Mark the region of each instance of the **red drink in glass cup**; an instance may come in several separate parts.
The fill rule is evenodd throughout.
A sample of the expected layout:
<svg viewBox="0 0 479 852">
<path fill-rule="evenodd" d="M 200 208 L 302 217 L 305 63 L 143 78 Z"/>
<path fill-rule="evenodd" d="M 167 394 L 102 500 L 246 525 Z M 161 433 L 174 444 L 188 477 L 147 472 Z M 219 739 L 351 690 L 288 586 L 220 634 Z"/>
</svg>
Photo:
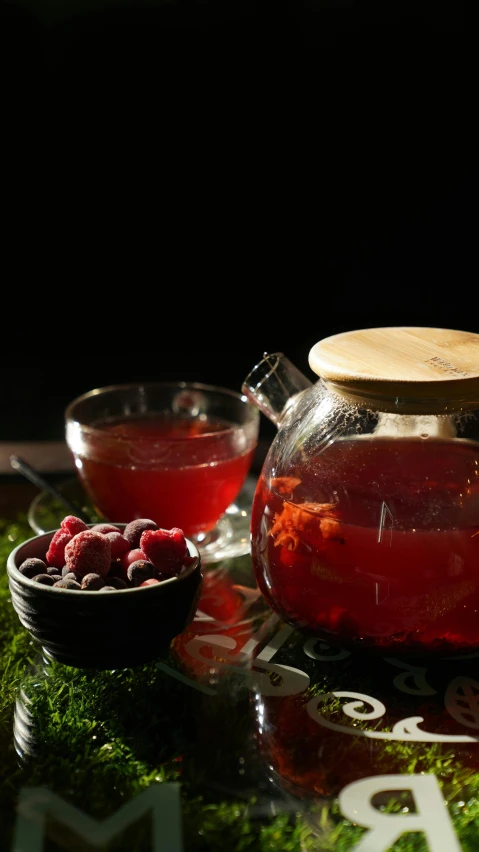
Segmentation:
<svg viewBox="0 0 479 852">
<path fill-rule="evenodd" d="M 108 520 L 121 522 L 125 518 L 150 518 L 164 528 L 180 527 L 188 538 L 203 535 L 213 530 L 219 519 L 239 494 L 250 469 L 258 435 L 259 414 L 242 395 L 226 389 L 195 383 L 147 383 L 143 385 L 119 385 L 93 391 L 71 402 L 66 413 L 66 430 L 67 442 L 73 454 L 79 478 L 97 511 Z"/>
</svg>

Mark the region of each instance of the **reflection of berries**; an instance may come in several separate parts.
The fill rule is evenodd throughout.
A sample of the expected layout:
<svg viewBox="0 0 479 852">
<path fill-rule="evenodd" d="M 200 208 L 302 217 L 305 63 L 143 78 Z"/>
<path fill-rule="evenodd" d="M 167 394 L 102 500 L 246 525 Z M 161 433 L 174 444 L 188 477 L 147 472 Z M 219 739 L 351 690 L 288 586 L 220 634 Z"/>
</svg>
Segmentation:
<svg viewBox="0 0 479 852">
<path fill-rule="evenodd" d="M 52 538 L 46 554 L 46 561 L 48 565 L 58 567 L 61 569 L 65 564 L 65 546 L 72 540 L 73 536 L 61 528 L 55 532 Z"/>
<path fill-rule="evenodd" d="M 158 525 L 150 519 L 137 519 L 127 524 L 123 532 L 123 535 L 127 540 L 131 549 L 140 547 L 140 540 L 142 533 L 146 530 L 158 530 Z"/>
<path fill-rule="evenodd" d="M 78 533 L 87 529 L 87 525 L 84 521 L 79 518 L 72 515 L 67 515 L 69 516 L 64 517 L 61 523 L 61 528 L 63 531 L 69 533 L 72 537 Z"/>
<path fill-rule="evenodd" d="M 140 541 L 140 546 L 149 561 L 160 571 L 164 574 L 169 575 L 177 573 L 182 565 L 184 560 L 188 555 L 188 550 L 184 532 L 180 529 L 175 527 L 170 530 L 162 529 L 158 529 L 154 531 L 148 530 L 142 533 Z"/>
<path fill-rule="evenodd" d="M 89 573 L 95 573 L 105 577 L 109 573 L 111 558 L 111 550 L 110 543 L 107 537 L 100 533 L 86 530 L 79 533 L 70 540 L 65 548 L 65 562 L 72 572 L 81 577 Z"/>
<path fill-rule="evenodd" d="M 26 577 L 31 579 L 36 576 L 42 574 L 47 573 L 47 568 L 46 564 L 42 559 L 36 558 L 27 558 L 19 567 L 19 571 Z"/>
<path fill-rule="evenodd" d="M 146 580 L 154 577 L 155 573 L 155 569 L 151 562 L 144 560 L 138 560 L 129 565 L 127 572 L 127 576 L 132 586 L 138 587 Z"/>
</svg>

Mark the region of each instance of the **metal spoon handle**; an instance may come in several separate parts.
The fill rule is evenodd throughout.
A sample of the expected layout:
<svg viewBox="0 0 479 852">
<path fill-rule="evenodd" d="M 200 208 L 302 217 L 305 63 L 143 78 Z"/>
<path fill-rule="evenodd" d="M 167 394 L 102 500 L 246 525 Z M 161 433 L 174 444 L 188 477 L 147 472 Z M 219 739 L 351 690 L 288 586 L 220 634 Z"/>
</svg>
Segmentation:
<svg viewBox="0 0 479 852">
<path fill-rule="evenodd" d="M 21 474 L 33 484 L 42 490 L 47 492 L 62 504 L 68 512 L 76 517 L 80 518 L 86 523 L 90 523 L 91 519 L 84 513 L 82 509 L 66 498 L 63 494 L 47 481 L 21 457 L 14 455 L 10 455 L 10 464 L 13 469 Z"/>
</svg>

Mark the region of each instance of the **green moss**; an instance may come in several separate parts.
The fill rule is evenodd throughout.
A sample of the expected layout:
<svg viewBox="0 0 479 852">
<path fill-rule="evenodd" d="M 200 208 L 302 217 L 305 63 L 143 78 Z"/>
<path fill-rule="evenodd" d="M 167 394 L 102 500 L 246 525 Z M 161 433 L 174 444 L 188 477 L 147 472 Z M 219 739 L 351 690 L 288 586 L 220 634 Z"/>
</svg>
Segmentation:
<svg viewBox="0 0 479 852">
<path fill-rule="evenodd" d="M 43 661 L 41 653 L 19 621 L 10 601 L 5 565 L 10 550 L 32 533 L 23 515 L 13 524 L 0 523 L 0 731 L 2 804 L 0 818 L 0 834 L 8 851 L 11 842 L 16 800 L 21 787 L 43 785 L 97 819 L 104 819 L 152 784 L 177 781 L 181 784 L 184 839 L 186 852 L 310 852 L 345 852 L 353 847 L 365 830 L 343 819 L 336 802 L 290 798 L 269 781 L 255 747 L 250 693 L 233 678 L 231 694 L 225 687 L 214 698 L 166 675 L 153 664 L 129 670 L 87 672 Z M 479 774 L 461 765 L 452 751 L 433 745 L 386 741 L 383 746 L 384 765 L 389 768 L 393 760 L 403 773 L 435 772 L 464 852 L 477 850 Z M 14 704 L 20 696 L 32 753 L 20 760 L 14 747 Z M 394 852 L 427 852 L 424 838 L 418 834 L 407 834 L 394 845 Z M 128 836 L 128 852 L 141 852 L 152 849 L 148 831 L 139 830 Z M 396 796 L 386 805 L 390 810 L 402 807 L 402 800 Z M 163 662 L 175 668 L 176 662 L 167 654 Z M 319 683 L 303 700 L 322 690 Z M 51 841 L 45 852 L 62 848 Z M 344 748 L 351 748 L 351 738 L 344 737 Z"/>
</svg>

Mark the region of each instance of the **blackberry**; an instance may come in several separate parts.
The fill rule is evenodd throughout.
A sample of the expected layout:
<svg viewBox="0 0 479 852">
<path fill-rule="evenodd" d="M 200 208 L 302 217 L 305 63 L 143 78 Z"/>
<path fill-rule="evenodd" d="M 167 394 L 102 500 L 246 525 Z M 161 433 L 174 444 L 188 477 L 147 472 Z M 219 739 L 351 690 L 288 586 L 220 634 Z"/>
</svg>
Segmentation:
<svg viewBox="0 0 479 852">
<path fill-rule="evenodd" d="M 127 575 L 131 585 L 137 587 L 147 579 L 155 577 L 155 569 L 151 562 L 144 560 L 138 560 L 129 565 L 127 571 Z"/>
<path fill-rule="evenodd" d="M 140 540 L 142 533 L 146 530 L 157 530 L 158 526 L 152 519 L 136 519 L 127 524 L 123 532 L 123 536 L 129 543 L 130 549 L 137 549 L 140 545 Z"/>
<path fill-rule="evenodd" d="M 28 558 L 22 562 L 18 570 L 26 577 L 32 579 L 36 576 L 47 573 L 47 566 L 44 560 L 37 558 Z"/>
</svg>

